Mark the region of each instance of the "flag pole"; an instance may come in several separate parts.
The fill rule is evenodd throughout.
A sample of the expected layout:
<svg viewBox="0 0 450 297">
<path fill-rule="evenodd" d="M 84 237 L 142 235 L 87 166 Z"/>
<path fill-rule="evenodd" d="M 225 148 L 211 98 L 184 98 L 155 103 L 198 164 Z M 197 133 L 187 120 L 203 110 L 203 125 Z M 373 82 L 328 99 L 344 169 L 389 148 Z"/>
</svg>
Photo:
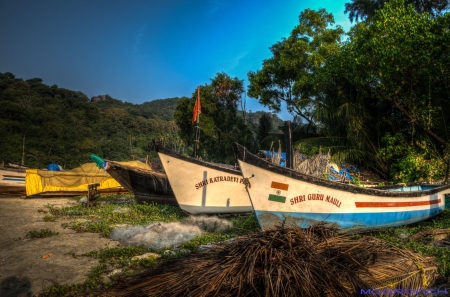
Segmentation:
<svg viewBox="0 0 450 297">
<path fill-rule="evenodd" d="M 200 108 L 200 87 L 198 87 L 197 97 L 196 101 L 194 105 L 194 115 L 195 119 L 194 134 L 194 140 L 193 157 L 196 158 L 197 158 L 198 145 L 199 139 L 199 114 L 201 113 Z"/>
</svg>

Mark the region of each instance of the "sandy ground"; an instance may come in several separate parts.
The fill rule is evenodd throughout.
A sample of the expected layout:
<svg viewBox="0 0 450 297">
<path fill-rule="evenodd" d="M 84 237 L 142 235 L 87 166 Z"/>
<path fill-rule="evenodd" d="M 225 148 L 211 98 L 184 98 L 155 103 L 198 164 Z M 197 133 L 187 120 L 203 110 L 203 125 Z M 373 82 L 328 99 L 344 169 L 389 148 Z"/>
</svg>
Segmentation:
<svg viewBox="0 0 450 297">
<path fill-rule="evenodd" d="M 111 239 L 103 238 L 98 234 L 90 233 L 77 233 L 70 229 L 65 229 L 60 225 L 71 220 L 62 218 L 52 222 L 46 222 L 42 219 L 46 214 L 38 212 L 38 208 L 45 209 L 44 205 L 51 204 L 61 206 L 67 204 L 70 200 L 66 198 L 35 198 L 31 199 L 19 198 L 6 198 L 0 197 L 0 296 L 4 297 L 35 296 L 53 284 L 81 284 L 87 279 L 86 275 L 91 268 L 99 263 L 97 259 L 86 257 L 74 257 L 73 254 L 78 255 L 103 248 L 116 246 L 120 243 Z M 25 238 L 28 231 L 47 229 L 60 233 L 56 236 L 34 239 Z M 42 256 L 49 254 L 53 255 L 47 258 Z"/>
</svg>

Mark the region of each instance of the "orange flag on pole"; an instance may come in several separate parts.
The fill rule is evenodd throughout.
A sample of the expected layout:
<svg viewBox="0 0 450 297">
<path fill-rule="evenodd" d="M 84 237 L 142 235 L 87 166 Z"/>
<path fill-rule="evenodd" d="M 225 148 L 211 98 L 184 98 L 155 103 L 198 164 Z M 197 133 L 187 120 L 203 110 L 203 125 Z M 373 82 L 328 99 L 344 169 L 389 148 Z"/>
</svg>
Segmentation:
<svg viewBox="0 0 450 297">
<path fill-rule="evenodd" d="M 192 123 L 196 122 L 201 112 L 200 94 L 200 87 L 198 87 L 198 91 L 197 98 L 194 105 L 193 114 Z"/>
</svg>

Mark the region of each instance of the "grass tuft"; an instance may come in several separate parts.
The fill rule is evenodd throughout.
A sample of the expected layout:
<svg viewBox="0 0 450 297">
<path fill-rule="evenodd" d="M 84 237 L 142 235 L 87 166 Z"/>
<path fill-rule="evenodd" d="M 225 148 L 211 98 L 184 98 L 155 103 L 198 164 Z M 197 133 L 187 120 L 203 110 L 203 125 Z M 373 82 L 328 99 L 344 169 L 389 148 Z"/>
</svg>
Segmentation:
<svg viewBox="0 0 450 297">
<path fill-rule="evenodd" d="M 26 235 L 26 238 L 33 238 L 31 239 L 38 238 L 43 238 L 52 236 L 57 235 L 60 233 L 49 229 L 42 229 L 40 230 L 33 230 L 29 231 Z"/>
</svg>

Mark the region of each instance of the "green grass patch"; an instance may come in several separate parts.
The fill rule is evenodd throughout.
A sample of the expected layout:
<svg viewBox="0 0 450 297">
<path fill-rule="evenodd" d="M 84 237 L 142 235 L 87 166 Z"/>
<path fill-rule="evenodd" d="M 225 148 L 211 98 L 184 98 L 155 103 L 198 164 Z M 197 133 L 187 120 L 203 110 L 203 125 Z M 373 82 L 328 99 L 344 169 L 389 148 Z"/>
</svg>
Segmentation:
<svg viewBox="0 0 450 297">
<path fill-rule="evenodd" d="M 233 223 L 233 227 L 228 231 L 237 235 L 242 235 L 247 234 L 251 232 L 258 232 L 261 230 L 259 226 L 258 222 L 254 214 L 252 213 L 253 214 L 245 215 L 235 215 L 231 217 L 227 218 Z"/>
<path fill-rule="evenodd" d="M 54 284 L 48 288 L 42 293 L 36 296 L 39 297 L 52 297 L 71 296 L 86 296 L 85 294 L 81 295 L 84 290 L 85 292 L 85 287 L 81 285 L 64 285 Z"/>
<path fill-rule="evenodd" d="M 184 249 L 187 249 L 191 251 L 197 250 L 201 245 L 205 245 L 215 243 L 222 242 L 226 240 L 235 237 L 231 234 L 223 234 L 219 232 L 218 233 L 212 234 L 207 234 L 199 236 L 197 236 L 193 239 L 189 241 L 182 243 L 180 247 Z"/>
<path fill-rule="evenodd" d="M 33 238 L 31 239 L 38 238 L 43 238 L 52 236 L 57 235 L 60 233 L 49 229 L 42 229 L 40 230 L 33 230 L 29 231 L 26 235 L 26 238 Z"/>
<path fill-rule="evenodd" d="M 70 228 L 78 232 L 88 232 L 99 233 L 108 238 L 111 231 L 115 226 L 120 224 L 139 225 L 146 225 L 158 222 L 176 222 L 187 216 L 185 215 L 180 208 L 167 205 L 151 204 L 131 204 L 123 203 L 123 200 L 111 195 L 100 196 L 101 198 L 95 206 L 88 207 L 84 204 L 79 203 L 75 205 L 65 206 L 56 208 L 52 205 L 45 205 L 51 215 L 62 217 L 69 217 L 75 219 L 68 223 L 64 223 L 62 227 Z M 123 199 L 123 194 L 119 196 Z M 105 203 L 98 203 L 102 201 Z"/>
<path fill-rule="evenodd" d="M 55 216 L 49 215 L 47 215 L 43 217 L 43 220 L 47 222 L 52 222 L 56 221 L 57 217 Z"/>
</svg>

